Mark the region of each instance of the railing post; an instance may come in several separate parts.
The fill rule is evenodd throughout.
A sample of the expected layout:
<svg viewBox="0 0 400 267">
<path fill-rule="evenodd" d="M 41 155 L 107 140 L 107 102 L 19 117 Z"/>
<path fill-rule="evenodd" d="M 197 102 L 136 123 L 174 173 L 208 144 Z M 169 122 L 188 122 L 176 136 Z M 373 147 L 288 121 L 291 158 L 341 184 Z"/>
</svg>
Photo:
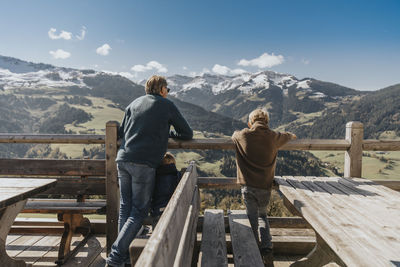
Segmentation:
<svg viewBox="0 0 400 267">
<path fill-rule="evenodd" d="M 355 121 L 353 122 L 348 122 L 346 125 L 346 140 L 350 142 L 350 148 L 345 152 L 344 171 L 344 177 L 361 177 L 362 169 L 362 156 L 363 148 L 362 150 L 363 134 L 363 123 Z"/>
<path fill-rule="evenodd" d="M 116 239 L 118 234 L 118 225 L 119 203 L 119 193 L 117 171 L 117 167 L 115 162 L 117 154 L 117 132 L 119 124 L 115 121 L 110 121 L 106 123 L 105 149 L 106 153 L 106 197 L 107 201 L 106 214 L 106 234 L 107 254 L 111 251 L 111 247 L 113 243 Z"/>
</svg>

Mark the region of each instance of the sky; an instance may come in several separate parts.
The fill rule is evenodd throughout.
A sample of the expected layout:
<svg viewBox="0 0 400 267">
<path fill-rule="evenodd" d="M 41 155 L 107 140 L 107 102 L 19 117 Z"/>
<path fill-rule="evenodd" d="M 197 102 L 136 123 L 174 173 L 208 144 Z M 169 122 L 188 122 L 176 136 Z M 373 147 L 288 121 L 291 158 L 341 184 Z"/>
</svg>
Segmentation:
<svg viewBox="0 0 400 267">
<path fill-rule="evenodd" d="M 316 1 L 300 0 L 247 0 L 204 0 L 200 1 L 188 0 L 137 0 L 133 1 L 77 0 L 62 1 L 44 0 L 0 0 L 0 55 L 13 57 L 37 63 L 47 63 L 57 66 L 113 72 L 123 75 L 135 81 L 145 79 L 154 74 L 167 76 L 178 74 L 194 76 L 207 72 L 228 75 L 267 70 L 291 74 L 300 79 L 308 77 L 331 82 L 359 90 L 377 90 L 400 82 L 400 0 L 365 0 L 361 1 L 321 0 Z"/>
</svg>

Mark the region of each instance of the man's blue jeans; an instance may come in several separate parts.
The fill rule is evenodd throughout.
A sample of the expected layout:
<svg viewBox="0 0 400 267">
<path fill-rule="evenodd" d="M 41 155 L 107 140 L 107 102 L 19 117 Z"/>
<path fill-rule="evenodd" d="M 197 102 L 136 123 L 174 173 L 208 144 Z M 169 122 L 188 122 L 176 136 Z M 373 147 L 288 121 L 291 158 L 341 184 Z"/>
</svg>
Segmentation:
<svg viewBox="0 0 400 267">
<path fill-rule="evenodd" d="M 119 233 L 117 238 L 111 248 L 111 252 L 107 260 L 107 264 L 114 266 L 124 266 L 125 263 L 129 263 L 129 245 L 136 236 L 142 225 L 143 220 L 148 214 L 155 182 L 155 169 L 143 164 L 138 164 L 130 162 L 117 162 L 120 193 L 120 208 L 118 225 Z"/>
<path fill-rule="evenodd" d="M 242 186 L 241 191 L 246 207 L 246 212 L 248 217 L 256 240 L 262 253 L 269 249 L 272 249 L 272 238 L 270 232 L 270 228 L 267 216 L 267 208 L 270 198 L 271 194 L 271 190 L 266 190 L 248 186 Z"/>
</svg>

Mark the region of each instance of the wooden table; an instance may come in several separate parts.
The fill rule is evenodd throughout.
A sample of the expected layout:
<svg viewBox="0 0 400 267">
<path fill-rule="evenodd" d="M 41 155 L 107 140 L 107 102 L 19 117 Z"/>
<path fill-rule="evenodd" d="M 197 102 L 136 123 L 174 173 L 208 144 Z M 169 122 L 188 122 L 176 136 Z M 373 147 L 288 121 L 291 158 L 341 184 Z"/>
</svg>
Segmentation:
<svg viewBox="0 0 400 267">
<path fill-rule="evenodd" d="M 400 266 L 400 193 L 365 179 L 356 178 L 351 179 L 336 177 L 320 177 L 286 176 L 275 178 L 286 203 L 297 211 L 313 228 L 317 235 L 317 245 L 307 257 L 293 264 L 293 266 L 321 266 L 333 261 L 342 266 Z"/>
<path fill-rule="evenodd" d="M 47 190 L 56 184 L 56 179 L 39 179 L 17 178 L 0 178 L 0 260 L 1 266 L 5 266 L 9 267 L 16 266 L 26 266 L 25 262 L 21 260 L 15 260 L 9 257 L 6 252 L 5 245 L 6 239 L 12 224 L 13 224 L 15 218 L 23 208 L 28 198 Z"/>
</svg>

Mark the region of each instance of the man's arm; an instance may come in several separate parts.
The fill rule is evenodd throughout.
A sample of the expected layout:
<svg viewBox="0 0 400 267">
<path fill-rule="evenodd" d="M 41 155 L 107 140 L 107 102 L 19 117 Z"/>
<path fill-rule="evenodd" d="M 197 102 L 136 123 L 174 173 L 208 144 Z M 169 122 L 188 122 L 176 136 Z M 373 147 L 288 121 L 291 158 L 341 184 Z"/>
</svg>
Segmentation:
<svg viewBox="0 0 400 267">
<path fill-rule="evenodd" d="M 173 126 L 175 130 L 170 130 L 169 137 L 174 138 L 185 140 L 191 140 L 193 137 L 193 131 L 189 125 L 176 106 L 171 102 L 171 118 L 170 122 Z"/>
</svg>

